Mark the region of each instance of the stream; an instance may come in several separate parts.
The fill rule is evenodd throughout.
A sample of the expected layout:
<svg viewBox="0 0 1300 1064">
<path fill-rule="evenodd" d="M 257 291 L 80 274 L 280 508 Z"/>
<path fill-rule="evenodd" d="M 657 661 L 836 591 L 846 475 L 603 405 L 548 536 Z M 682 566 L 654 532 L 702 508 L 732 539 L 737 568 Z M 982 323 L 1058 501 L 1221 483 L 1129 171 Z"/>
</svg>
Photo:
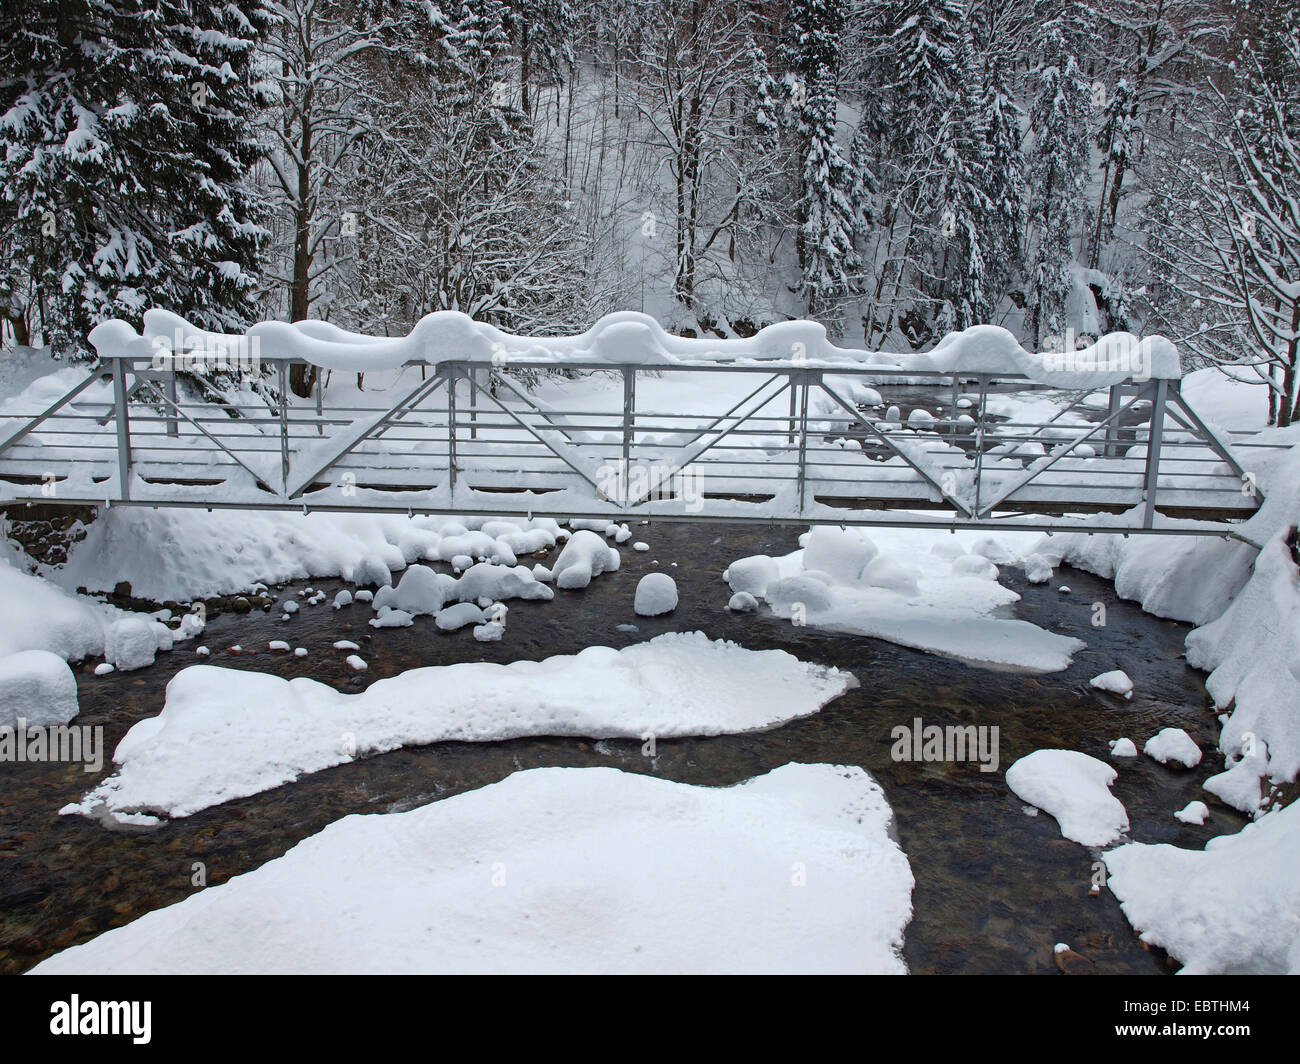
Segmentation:
<svg viewBox="0 0 1300 1064">
<path fill-rule="evenodd" d="M 1207 754 L 1196 770 L 1171 769 L 1144 757 L 1119 761 L 1114 793 L 1126 805 L 1134 839 L 1199 848 L 1212 836 L 1239 830 L 1245 819 L 1213 803 L 1205 826 L 1184 825 L 1173 817 L 1223 765 L 1214 748 L 1219 729 L 1200 674 L 1181 657 L 1187 626 L 1159 619 L 1117 599 L 1111 584 L 1065 566 L 1045 585 L 1030 585 L 1019 570 L 1003 566 L 1002 581 L 1023 596 L 1014 615 L 1088 643 L 1066 672 L 1035 676 L 976 668 L 874 639 L 792 625 L 769 615 L 729 614 L 722 569 L 742 555 L 787 553 L 798 547 L 796 529 L 743 525 L 658 523 L 631 528 L 652 550 L 620 549 L 624 567 L 579 591 L 558 591 L 552 603 L 512 601 L 503 642 L 475 643 L 469 628 L 442 634 L 429 616 L 404 629 L 371 630 L 363 603 L 335 612 L 328 603 L 345 582 L 326 578 L 272 590 L 284 595 L 310 585 L 330 598 L 282 623 L 279 611 L 214 615 L 204 633 L 140 671 L 94 676 L 94 660 L 75 666 L 80 694 L 78 725 L 104 725 L 106 752 L 103 773 L 89 774 L 78 764 L 7 763 L 0 793 L 0 972 L 21 973 L 54 952 L 189 896 L 195 862 L 203 863 L 208 887 L 260 866 L 345 814 L 396 812 L 498 781 L 515 771 L 543 766 L 611 766 L 691 784 L 726 786 L 794 761 L 861 765 L 883 785 L 916 881 L 903 957 L 913 973 L 1052 973 L 1054 943 L 1067 942 L 1097 973 L 1168 973 L 1177 965 L 1138 941 L 1109 891 L 1089 897 L 1095 852 L 1063 838 L 1051 815 L 1030 815 L 1004 782 L 1012 761 L 1043 746 L 1076 749 L 1108 761 L 1106 740 L 1128 735 L 1139 746 L 1161 727 L 1183 727 Z M 180 669 L 196 663 L 195 642 L 212 648 L 207 664 L 313 678 L 351 693 L 410 668 L 466 661 L 535 660 L 597 644 L 622 647 L 668 631 L 694 631 L 850 670 L 861 684 L 814 715 L 762 733 L 658 741 L 656 758 L 642 757 L 640 742 L 537 737 L 487 743 L 446 743 L 396 751 L 313 774 L 297 782 L 151 828 L 115 828 L 57 812 L 109 772 L 108 756 L 132 724 L 161 710 L 167 681 Z M 918 717 L 926 724 L 996 725 L 1000 728 L 999 771 L 983 773 L 976 763 L 895 763 L 890 729 Z M 677 579 L 681 605 L 668 617 L 638 618 L 631 609 L 638 578 L 658 568 Z M 1131 703 L 1093 689 L 1088 678 L 1120 667 L 1136 682 Z M 354 674 L 331 644 L 343 638 L 357 642 L 370 669 Z M 273 638 L 309 649 L 305 659 L 270 651 Z M 1106 627 L 1092 627 L 1092 603 L 1106 604 Z"/>
</svg>

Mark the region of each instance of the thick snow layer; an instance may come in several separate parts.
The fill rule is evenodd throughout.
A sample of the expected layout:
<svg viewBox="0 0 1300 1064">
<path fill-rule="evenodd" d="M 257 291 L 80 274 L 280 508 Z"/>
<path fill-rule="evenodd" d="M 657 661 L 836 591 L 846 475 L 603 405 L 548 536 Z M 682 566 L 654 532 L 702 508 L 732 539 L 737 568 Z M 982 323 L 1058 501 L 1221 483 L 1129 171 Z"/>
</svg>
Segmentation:
<svg viewBox="0 0 1300 1064">
<path fill-rule="evenodd" d="M 5 605 L 0 611 L 0 656 L 27 650 L 47 650 L 67 660 L 75 660 L 103 654 L 105 629 L 123 613 L 119 610 L 64 591 L 45 580 L 22 572 L 0 557 L 0 601 Z"/>
<path fill-rule="evenodd" d="M 18 719 L 24 720 L 27 726 L 44 726 L 64 724 L 72 720 L 79 713 L 76 678 L 62 657 L 44 650 L 28 650 L 0 657 L 0 727 L 18 728 Z"/>
<path fill-rule="evenodd" d="M 858 767 L 790 764 L 736 786 L 721 788 L 691 786 L 607 768 L 542 768 L 516 773 L 504 781 L 399 814 L 346 816 L 264 866 L 47 959 L 33 973 L 712 973 L 903 973 L 901 949 L 914 881 L 906 858 L 889 835 L 890 811 L 880 787 Z"/>
<path fill-rule="evenodd" d="M 1183 964 L 1183 974 L 1300 974 L 1300 802 L 1253 821 L 1237 834 L 1213 838 L 1201 852 L 1172 846 L 1128 843 L 1105 854 L 1109 887 L 1120 901 L 1124 913 L 1144 941 L 1162 947 Z"/>
<path fill-rule="evenodd" d="M 573 656 L 556 656 L 541 662 L 467 663 L 416 669 L 377 682 L 357 695 L 342 694 L 320 682 L 198 665 L 180 671 L 169 684 L 163 712 L 134 725 L 113 754 L 120 770 L 64 812 L 92 813 L 102 802 L 111 810 L 185 816 L 207 807 L 274 787 L 309 773 L 373 753 L 443 741 L 489 741 L 524 735 L 563 735 L 599 738 L 722 734 L 758 730 L 813 713 L 856 683 L 850 673 L 802 662 L 782 650 L 754 651 L 698 633 L 672 633 L 619 650 L 592 646 Z M 353 654 L 348 663 L 364 668 L 366 664 Z"/>
<path fill-rule="evenodd" d="M 324 322 L 260 322 L 241 337 L 205 332 L 169 311 L 151 309 L 144 312 L 141 334 L 123 319 L 103 322 L 88 335 L 101 357 L 131 354 L 149 359 L 172 350 L 177 340 L 208 352 L 271 349 L 280 357 L 300 358 L 330 370 L 364 372 L 396 368 L 416 359 L 434 363 L 449 358 L 490 362 L 505 357 L 514 365 L 532 360 L 665 364 L 721 360 L 897 366 L 913 370 L 1024 375 L 1038 382 L 1069 388 L 1099 388 L 1134 376 L 1178 378 L 1181 372 L 1177 349 L 1160 336 L 1140 339 L 1124 332 L 1108 335 L 1087 349 L 1068 353 L 1032 353 L 1023 349 L 1010 331 L 996 325 L 979 325 L 947 336 L 929 353 L 898 356 L 836 347 L 827 340 L 825 327 L 814 321 L 786 321 L 767 326 L 751 338 L 686 338 L 670 335 L 654 317 L 633 311 L 608 314 L 581 335 L 565 337 L 517 337 L 455 311 L 441 311 L 424 316 L 404 338 L 375 337 L 350 333 Z"/>
<path fill-rule="evenodd" d="M 1174 763 L 1188 768 L 1196 766 L 1201 761 L 1202 751 L 1184 729 L 1171 727 L 1163 729 L 1146 742 L 1143 751 L 1146 755 L 1164 764 Z"/>
<path fill-rule="evenodd" d="M 1269 759 L 1252 758 L 1250 764 L 1279 781 L 1293 780 L 1300 772 L 1300 583 L 1300 574 L 1285 542 L 1289 530 L 1300 521 L 1300 432 L 1295 428 L 1260 433 L 1259 440 L 1292 445 L 1288 452 L 1260 452 L 1254 462 L 1265 501 L 1259 512 L 1239 528 L 1245 542 L 1196 538 L 1059 535 L 1044 539 L 1035 549 L 1113 580 L 1121 596 L 1138 600 L 1147 611 L 1200 624 L 1187 638 L 1188 663 L 1211 673 L 1206 684 L 1219 709 L 1233 709 L 1220 737 L 1220 750 L 1233 757 L 1246 740 L 1268 747 Z M 1227 780 L 1214 777 L 1225 801 L 1252 812 L 1257 808 L 1258 781 L 1245 780 L 1246 769 L 1238 763 Z"/>
<path fill-rule="evenodd" d="M 1129 827 L 1128 816 L 1121 802 L 1111 794 L 1109 787 L 1118 775 L 1115 769 L 1091 756 L 1072 750 L 1046 749 L 1036 751 L 1016 761 L 1006 772 L 1007 785 L 1020 799 L 1051 814 L 1058 822 L 1063 836 L 1086 846 L 1103 846 L 1120 837 Z"/>
<path fill-rule="evenodd" d="M 1083 642 L 1044 630 L 1026 621 L 990 616 L 995 610 L 1018 601 L 1019 595 L 997 582 L 998 571 L 987 552 L 1014 559 L 1027 544 L 1041 538 L 1035 534 L 1006 534 L 995 539 L 982 533 L 897 529 L 860 530 L 818 526 L 803 538 L 804 548 L 784 557 L 754 556 L 733 561 L 724 574 L 732 590 L 764 599 L 772 612 L 793 622 L 868 635 L 975 664 L 1037 672 L 1063 671 Z"/>
<path fill-rule="evenodd" d="M 649 573 L 641 578 L 636 587 L 634 598 L 634 610 L 637 615 L 650 617 L 672 612 L 678 606 L 678 593 L 676 584 L 672 577 L 664 573 Z"/>
<path fill-rule="evenodd" d="M 1276 779 L 1292 780 L 1300 771 L 1300 572 L 1280 532 L 1266 543 L 1255 560 L 1253 576 L 1222 616 L 1188 635 L 1186 656 L 1191 665 L 1212 670 L 1206 686 L 1218 707 L 1234 706 L 1233 714 L 1221 733 L 1220 748 L 1228 752 L 1236 749 L 1249 732 L 1267 743 L 1270 757 L 1269 770 Z"/>
</svg>

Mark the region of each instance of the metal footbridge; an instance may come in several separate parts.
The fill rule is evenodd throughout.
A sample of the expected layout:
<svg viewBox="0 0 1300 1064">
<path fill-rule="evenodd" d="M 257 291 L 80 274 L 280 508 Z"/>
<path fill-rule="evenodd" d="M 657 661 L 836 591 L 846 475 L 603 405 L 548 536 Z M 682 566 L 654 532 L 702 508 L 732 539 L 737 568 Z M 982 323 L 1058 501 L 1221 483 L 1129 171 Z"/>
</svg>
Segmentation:
<svg viewBox="0 0 1300 1064">
<path fill-rule="evenodd" d="M 718 341 L 690 358 L 589 358 L 536 345 L 518 352 L 499 343 L 465 352 L 427 350 L 367 372 L 365 391 L 352 385 L 358 363 L 341 368 L 266 337 L 244 389 L 200 387 L 171 348 L 149 350 L 122 330 L 98 342 L 100 360 L 88 369 L 73 367 L 0 407 L 0 504 L 147 506 L 639 519 L 1195 533 L 1224 535 L 1263 501 L 1252 471 L 1269 449 L 1251 435 L 1213 428 L 1183 398 L 1178 378 L 1135 375 L 1066 389 L 1027 375 L 957 366 L 938 371 L 900 360 L 807 357 L 799 343 L 789 358 L 758 357 L 746 341 Z M 309 363 L 317 378 L 310 398 L 292 396 L 288 384 L 294 363 Z"/>
</svg>

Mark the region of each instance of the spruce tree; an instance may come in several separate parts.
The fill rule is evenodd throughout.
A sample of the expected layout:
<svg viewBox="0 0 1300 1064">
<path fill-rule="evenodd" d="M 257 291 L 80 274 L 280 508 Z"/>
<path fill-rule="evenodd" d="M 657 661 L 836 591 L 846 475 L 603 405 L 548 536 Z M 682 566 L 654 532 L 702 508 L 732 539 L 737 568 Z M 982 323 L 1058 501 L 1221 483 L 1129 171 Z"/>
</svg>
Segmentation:
<svg viewBox="0 0 1300 1064">
<path fill-rule="evenodd" d="M 1044 32 L 1031 119 L 1034 142 L 1030 159 L 1030 177 L 1035 196 L 1030 214 L 1038 229 L 1028 301 L 1030 330 L 1037 345 L 1045 333 L 1062 333 L 1066 325 L 1066 302 L 1073 285 L 1074 237 L 1084 210 L 1089 137 L 1090 86 L 1081 73 L 1075 57 L 1067 51 L 1061 27 L 1049 23 Z"/>
<path fill-rule="evenodd" d="M 133 0 L 70 0 L 56 4 L 17 0 L 4 8 L 0 62 L 0 245 L 10 277 L 25 275 L 44 341 L 58 354 L 87 354 L 86 333 L 101 320 L 121 316 L 137 323 L 149 306 L 166 307 L 210 329 L 240 329 L 254 316 L 253 291 L 263 231 L 259 203 L 245 181 L 258 152 L 246 129 L 258 101 L 251 70 L 251 47 L 263 14 L 258 5 L 177 0 L 149 5 Z"/>
<path fill-rule="evenodd" d="M 871 207 L 866 193 L 868 177 L 856 174 L 839 147 L 837 133 L 839 43 L 844 31 L 847 4 L 842 0 L 793 0 L 779 61 L 784 68 L 785 115 L 800 166 L 799 190 L 795 213 L 801 280 L 800 290 L 810 317 L 834 313 L 836 304 L 857 292 L 861 263 L 854 247 L 854 235 L 862 230 Z"/>
</svg>

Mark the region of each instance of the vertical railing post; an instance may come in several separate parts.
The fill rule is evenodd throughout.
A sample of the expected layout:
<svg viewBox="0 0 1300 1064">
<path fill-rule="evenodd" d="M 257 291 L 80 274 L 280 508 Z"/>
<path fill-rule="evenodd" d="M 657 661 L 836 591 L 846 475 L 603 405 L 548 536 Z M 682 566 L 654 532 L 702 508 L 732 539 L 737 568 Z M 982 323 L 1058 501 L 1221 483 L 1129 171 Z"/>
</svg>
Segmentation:
<svg viewBox="0 0 1300 1064">
<path fill-rule="evenodd" d="M 315 399 L 316 403 L 316 414 L 318 431 L 318 435 L 323 436 L 324 429 L 323 424 L 323 398 L 325 374 L 321 368 L 317 366 L 317 371 L 315 375 L 316 391 Z"/>
<path fill-rule="evenodd" d="M 166 415 L 166 435 L 173 437 L 179 437 L 179 423 L 176 410 L 178 392 L 175 369 L 173 365 L 169 370 L 166 378 L 165 393 L 169 403 Z"/>
<path fill-rule="evenodd" d="M 1108 391 L 1107 415 L 1108 423 L 1105 433 L 1105 441 L 1103 453 L 1106 458 L 1117 457 L 1119 449 L 1119 435 L 1118 414 L 1121 408 L 1123 384 L 1113 384 Z"/>
<path fill-rule="evenodd" d="M 1145 471 L 1145 505 L 1143 519 L 1143 529 L 1153 528 L 1164 420 L 1168 387 L 1168 380 L 1161 379 L 1154 382 L 1154 396 L 1152 403 L 1148 435 Z"/>
<path fill-rule="evenodd" d="M 788 443 L 792 445 L 795 441 L 796 409 L 797 396 L 793 372 L 790 376 L 790 383 L 789 388 L 790 392 L 789 409 L 788 436 Z"/>
<path fill-rule="evenodd" d="M 620 506 L 626 510 L 630 501 L 629 486 L 631 482 L 630 471 L 634 423 L 635 385 L 635 367 L 625 364 L 622 368 L 623 386 L 622 438 L 620 481 Z"/>
<path fill-rule="evenodd" d="M 456 444 L 456 421 L 457 417 L 456 396 L 456 390 L 458 382 L 457 369 L 452 366 L 447 366 L 445 370 L 448 375 L 447 389 L 448 399 L 448 464 L 449 486 L 450 492 L 454 494 L 456 481 L 456 465 L 457 461 Z"/>
<path fill-rule="evenodd" d="M 799 512 L 803 513 L 806 503 L 807 465 L 808 376 L 810 371 L 802 371 L 791 371 L 791 384 L 792 394 L 795 387 L 795 373 L 799 375 L 799 431 L 797 473 L 798 478 Z"/>
<path fill-rule="evenodd" d="M 958 417 L 960 394 L 960 377 L 954 373 L 952 381 L 950 416 L 951 422 L 949 436 L 951 446 L 956 446 L 958 427 Z"/>
<path fill-rule="evenodd" d="M 469 371 L 469 391 L 470 411 L 469 415 L 470 423 L 470 440 L 477 440 L 477 407 L 480 369 L 476 367 Z"/>
<path fill-rule="evenodd" d="M 978 379 L 979 385 L 979 398 L 976 423 L 975 444 L 976 448 L 974 480 L 974 504 L 971 517 L 978 519 L 980 515 L 980 501 L 984 447 L 986 428 L 988 377 L 981 374 Z"/>
<path fill-rule="evenodd" d="M 118 357 L 113 360 L 114 401 L 120 497 L 122 501 L 128 501 L 130 497 L 130 473 L 132 461 L 131 454 L 125 359 Z"/>
<path fill-rule="evenodd" d="M 278 383 L 280 395 L 279 414 L 280 443 L 282 474 L 282 492 L 287 495 L 289 476 L 288 414 L 288 361 L 283 359 L 278 361 Z"/>
</svg>

